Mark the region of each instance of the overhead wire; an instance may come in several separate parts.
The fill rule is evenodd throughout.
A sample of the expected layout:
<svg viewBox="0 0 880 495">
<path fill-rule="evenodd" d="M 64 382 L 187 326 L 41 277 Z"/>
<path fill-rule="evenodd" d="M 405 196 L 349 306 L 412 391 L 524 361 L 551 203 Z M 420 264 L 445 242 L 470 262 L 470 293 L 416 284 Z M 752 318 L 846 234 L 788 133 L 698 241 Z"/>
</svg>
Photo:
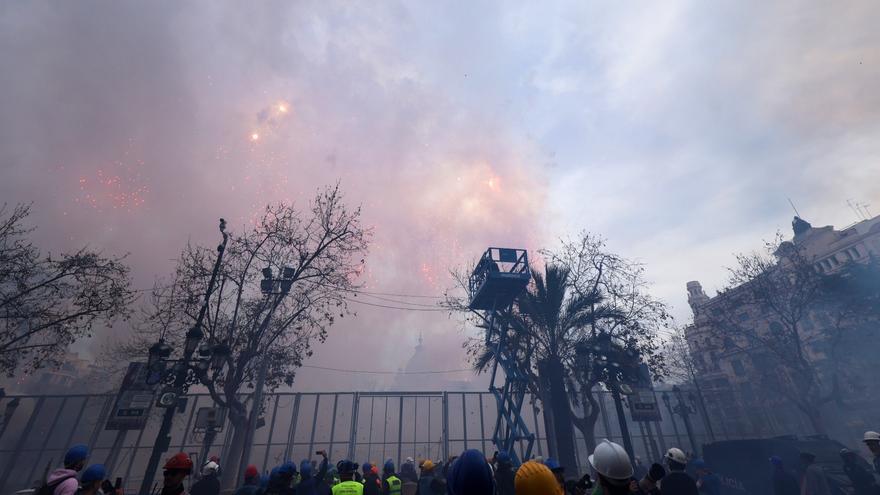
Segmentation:
<svg viewBox="0 0 880 495">
<path fill-rule="evenodd" d="M 329 371 L 348 373 L 379 374 L 389 374 L 393 375 L 404 374 L 440 374 L 464 372 L 466 371 L 473 372 L 474 370 L 470 368 L 443 370 L 405 371 L 367 370 L 341 369 L 337 368 L 312 365 L 302 365 L 303 368 L 308 368 Z"/>
</svg>

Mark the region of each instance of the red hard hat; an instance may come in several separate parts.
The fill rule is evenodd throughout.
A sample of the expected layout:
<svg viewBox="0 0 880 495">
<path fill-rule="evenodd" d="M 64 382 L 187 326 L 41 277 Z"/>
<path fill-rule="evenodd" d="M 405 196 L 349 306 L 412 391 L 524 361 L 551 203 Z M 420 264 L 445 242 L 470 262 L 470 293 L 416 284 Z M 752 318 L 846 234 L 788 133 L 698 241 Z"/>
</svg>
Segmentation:
<svg viewBox="0 0 880 495">
<path fill-rule="evenodd" d="M 169 470 L 175 469 L 178 470 L 184 470 L 191 471 L 193 467 L 193 463 L 189 457 L 186 453 L 181 452 L 168 459 L 165 465 L 164 464 L 164 469 Z"/>
<path fill-rule="evenodd" d="M 248 465 L 246 468 L 245 473 L 244 475 L 245 479 L 254 478 L 258 476 L 259 476 L 259 472 L 256 466 L 254 465 Z"/>
</svg>

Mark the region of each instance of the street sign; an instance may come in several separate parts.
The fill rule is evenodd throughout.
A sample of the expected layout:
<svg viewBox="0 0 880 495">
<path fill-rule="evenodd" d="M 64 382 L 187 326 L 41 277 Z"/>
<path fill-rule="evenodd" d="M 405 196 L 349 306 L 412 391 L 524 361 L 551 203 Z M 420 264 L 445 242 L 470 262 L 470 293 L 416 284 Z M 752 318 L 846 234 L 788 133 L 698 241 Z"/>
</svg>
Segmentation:
<svg viewBox="0 0 880 495">
<path fill-rule="evenodd" d="M 147 371 L 146 363 L 131 362 L 121 385 L 105 427 L 106 430 L 140 430 L 145 427 L 153 400 L 155 387 L 146 383 Z"/>
<path fill-rule="evenodd" d="M 640 363 L 638 371 L 638 384 L 634 389 L 633 394 L 629 396 L 630 411 L 632 420 L 638 422 L 653 422 L 662 420 L 659 406 L 657 402 L 652 383 L 648 366 L 644 363 Z"/>
<path fill-rule="evenodd" d="M 222 432 L 226 417 L 226 409 L 218 407 L 202 407 L 197 410 L 194 431 L 206 431 L 210 429 L 215 432 Z"/>
<path fill-rule="evenodd" d="M 654 393 L 652 389 L 638 388 L 628 398 L 632 420 L 638 422 L 653 422 L 662 420 L 659 407 Z"/>
</svg>

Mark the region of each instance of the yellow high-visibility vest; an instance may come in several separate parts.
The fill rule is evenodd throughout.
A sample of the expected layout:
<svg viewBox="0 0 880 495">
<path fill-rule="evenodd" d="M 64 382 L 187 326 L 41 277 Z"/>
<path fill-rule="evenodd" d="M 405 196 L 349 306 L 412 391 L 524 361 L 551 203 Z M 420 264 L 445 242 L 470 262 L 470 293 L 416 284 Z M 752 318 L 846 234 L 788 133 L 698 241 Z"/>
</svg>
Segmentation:
<svg viewBox="0 0 880 495">
<path fill-rule="evenodd" d="M 340 483 L 333 486 L 332 491 L 333 495 L 363 495 L 363 484 L 355 481 L 344 481 Z"/>
<path fill-rule="evenodd" d="M 401 480 L 395 476 L 392 475 L 385 479 L 389 486 L 389 495 L 401 495 L 402 484 Z"/>
</svg>

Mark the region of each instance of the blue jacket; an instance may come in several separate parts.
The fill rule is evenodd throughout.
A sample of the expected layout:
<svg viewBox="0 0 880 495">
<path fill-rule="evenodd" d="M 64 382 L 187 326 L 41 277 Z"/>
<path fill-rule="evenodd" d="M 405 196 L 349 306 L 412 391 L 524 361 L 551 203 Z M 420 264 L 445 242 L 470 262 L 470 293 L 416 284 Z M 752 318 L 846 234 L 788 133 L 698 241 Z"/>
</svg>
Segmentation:
<svg viewBox="0 0 880 495">
<path fill-rule="evenodd" d="M 317 486 L 321 480 L 325 478 L 328 468 L 328 462 L 326 458 L 321 461 L 317 475 L 313 476 L 310 473 L 307 477 L 304 470 L 301 470 L 303 476 L 296 488 L 296 495 L 318 495 Z"/>
</svg>

